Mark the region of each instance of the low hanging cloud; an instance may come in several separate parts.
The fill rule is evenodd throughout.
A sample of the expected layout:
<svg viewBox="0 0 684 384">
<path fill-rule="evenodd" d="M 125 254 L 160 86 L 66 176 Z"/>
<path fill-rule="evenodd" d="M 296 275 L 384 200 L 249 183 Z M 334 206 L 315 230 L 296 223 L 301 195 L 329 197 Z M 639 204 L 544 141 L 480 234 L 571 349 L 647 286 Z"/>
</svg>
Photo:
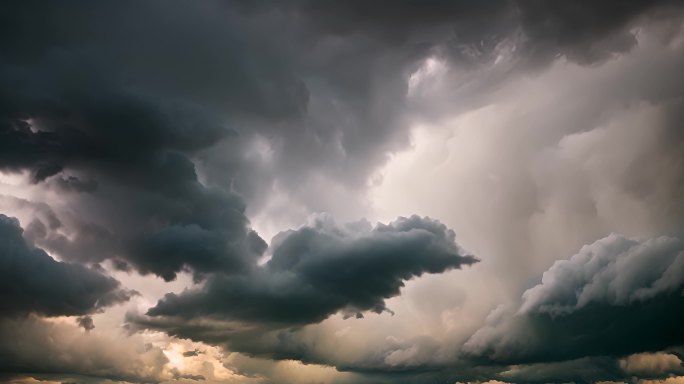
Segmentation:
<svg viewBox="0 0 684 384">
<path fill-rule="evenodd" d="M 72 315 L 87 315 L 110 305 L 127 301 L 135 292 L 121 288 L 120 283 L 114 279 L 81 265 L 56 261 L 41 249 L 35 248 L 22 237 L 22 230 L 17 220 L 0 214 L 0 291 L 4 299 L 0 302 L 0 315 L 5 316 L 13 316 L 34 313 L 49 316 Z"/>
<path fill-rule="evenodd" d="M 57 379 L 83 375 L 77 382 L 103 382 L 107 380 L 143 383 L 158 382 L 172 377 L 166 368 L 168 361 L 161 348 L 151 345 L 138 335 L 126 335 L 121 330 L 105 333 L 90 332 L 86 333 L 75 325 L 63 322 L 51 322 L 32 315 L 24 319 L 0 319 L 0 380 L 14 382 L 16 378 L 29 374 L 36 375 L 43 375 L 48 379 L 53 378 Z"/>
<path fill-rule="evenodd" d="M 148 311 L 145 318 L 131 317 L 132 321 L 147 327 L 164 329 L 166 324 L 174 323 L 172 333 L 199 340 L 213 338 L 217 332 L 207 331 L 213 335 L 201 335 L 193 320 L 209 319 L 242 323 L 267 328 L 282 328 L 317 323 L 338 312 L 359 317 L 366 311 L 378 313 L 391 310 L 385 304 L 386 299 L 399 295 L 405 281 L 426 273 L 440 273 L 476 263 L 477 259 L 464 252 L 455 242 L 455 234 L 444 225 L 432 219 L 415 216 L 399 219 L 387 225 L 381 224 L 371 228 L 369 222 L 360 222 L 343 226 L 336 225 L 329 217 L 322 216 L 309 226 L 279 234 L 274 241 L 273 256 L 266 264 L 245 275 L 213 274 L 202 287 L 186 291 L 180 294 L 168 294 Z M 228 334 L 241 328 L 224 330 Z"/>
<path fill-rule="evenodd" d="M 579 253 L 568 260 L 558 261 L 542 276 L 542 283 L 526 291 L 522 296 L 523 302 L 519 312 L 523 313 L 548 314 L 554 316 L 567 315 L 594 304 L 602 304 L 614 306 L 623 306 L 645 302 L 658 296 L 675 293 L 684 294 L 682 287 L 684 283 L 684 243 L 676 238 L 662 237 L 641 242 L 613 234 L 581 249 Z"/>
<path fill-rule="evenodd" d="M 535 363 L 510 366 L 494 375 L 498 379 L 507 382 L 548 383 L 573 382 L 577 383 L 586 382 L 627 382 L 634 381 L 636 377 L 640 379 L 664 379 L 684 375 L 684 366 L 675 351 L 646 353 L 633 354 L 622 358 L 611 356 L 593 356 L 557 362 Z"/>
<path fill-rule="evenodd" d="M 471 69 L 500 60 L 502 45 L 518 46 L 509 59 L 514 73 L 536 69 L 561 55 L 582 63 L 597 63 L 618 53 L 628 52 L 634 43 L 633 22 L 668 8 L 668 2 L 576 2 L 556 8 L 541 2 L 507 1 L 497 5 L 466 2 L 370 4 L 354 1 L 338 4 L 297 1 L 280 4 L 265 2 L 148 3 L 125 1 L 113 4 L 69 1 L 57 7 L 30 2 L 2 5 L 0 52 L 0 169 L 6 172 L 27 172 L 33 181 L 57 187 L 70 206 L 84 207 L 58 231 L 50 229 L 36 243 L 66 260 L 93 264 L 111 259 L 118 268 L 155 274 L 169 281 L 185 270 L 201 275 L 214 270 L 242 272 L 265 246 L 251 229 L 245 212 L 248 201 L 255 213 L 265 208 L 276 185 L 290 203 L 301 204 L 308 210 L 354 211 L 326 201 L 331 183 L 346 195 L 365 186 L 370 173 L 392 152 L 409 145 L 410 119 L 406 112 L 427 113 L 407 98 L 407 79 L 427 58 L 436 57 L 451 66 Z M 254 155 L 252 148 L 262 140 L 269 156 Z M 491 83 L 470 96 L 476 101 L 489 91 Z M 599 15 L 591 18 L 577 17 L 586 14 Z"/>
<path fill-rule="evenodd" d="M 584 247 L 570 259 L 558 261 L 545 273 L 540 284 L 524 292 L 521 305 L 517 310 L 501 307 L 490 314 L 486 325 L 475 333 L 462 347 L 466 356 L 492 361 L 512 363 L 542 361 L 559 361 L 588 356 L 618 356 L 647 351 L 658 351 L 684 343 L 684 332 L 679 324 L 684 312 L 684 243 L 677 238 L 663 237 L 640 241 L 613 234 Z"/>
<path fill-rule="evenodd" d="M 81 327 L 87 332 L 92 331 L 95 327 L 94 322 L 91 316 L 82 316 L 77 319 L 77 324 Z"/>
<path fill-rule="evenodd" d="M 8 206 L 25 225 L 19 265 L 31 262 L 30 272 L 3 268 L 1 288 L 14 295 L 0 307 L 8 315 L 79 315 L 79 343 L 117 321 L 88 316 L 131 295 L 99 271 L 112 267 L 125 285 L 149 273 L 169 282 L 187 271 L 199 284 L 164 297 L 144 315 L 128 314 L 130 326 L 159 330 L 270 359 L 297 359 L 364 373 L 370 382 L 524 381 L 623 379 L 619 359 L 629 353 L 663 349 L 683 341 L 675 321 L 681 317 L 681 257 L 673 256 L 679 240 L 664 238 L 644 242 L 616 237 L 582 257 L 551 267 L 540 285 L 525 292 L 521 304 L 495 311 L 484 326 L 460 349 L 498 298 L 518 297 L 531 279 L 553 263 L 551 257 L 633 223 L 631 235 L 653 236 L 681 223 L 681 4 L 672 0 L 542 1 L 287 1 L 64 1 L 57 5 L 31 0 L 0 4 L 0 175 L 26 180 Z M 464 154 L 443 173 L 417 166 L 408 179 L 409 188 L 388 188 L 400 207 L 385 217 L 421 212 L 445 222 L 486 261 L 468 280 L 445 275 L 412 299 L 406 281 L 476 263 L 454 243 L 453 233 L 435 220 L 412 217 L 384 225 L 339 226 L 325 219 L 278 235 L 269 248 L 263 238 L 296 224 L 313 212 L 328 211 L 346 221 L 373 215 L 365 193 L 376 170 L 412 143 L 412 129 L 424 125 L 434 131 L 469 111 L 493 117 L 503 126 L 491 131 L 477 121 L 460 132 L 481 133 L 439 140 L 462 143 L 445 151 Z M 50 322 L 21 323 L 3 322 L 3 370 L 70 373 L 136 381 L 157 381 L 164 358 L 156 348 L 128 349 L 105 345 L 52 349 L 54 356 L 42 362 L 30 336 L 46 339 L 62 332 Z M 662 111 L 666 130 L 656 143 L 657 122 L 626 117 L 612 122 L 617 109 L 635 111 L 646 106 Z M 107 351 L 124 356 L 150 353 L 122 376 Z M 408 192 L 418 184 L 435 210 L 422 211 Z M 156 284 L 147 303 L 176 288 L 149 277 Z M 212 375 L 175 370 L 164 377 L 191 380 Z M 647 358 L 627 358 L 625 365 L 641 376 Z M 397 310 L 397 314 L 356 320 L 344 318 Z M 630 120 L 644 125 L 651 134 L 635 135 Z M 504 378 L 508 362 L 529 362 Z M 611 80 L 604 81 L 572 75 L 600 72 Z M 299 383 L 276 369 L 263 375 Z M 13 341 L 12 334 L 29 341 L 27 347 Z M 507 114 L 506 97 L 518 101 Z M 5 261 L 17 255 L 0 248 Z M 655 35 L 663 49 L 648 45 Z"/>
<path fill-rule="evenodd" d="M 178 272 L 187 270 L 200 274 L 215 270 L 240 272 L 262 253 L 266 245 L 249 227 L 242 198 L 234 192 L 205 186 L 199 180 L 193 162 L 182 151 L 204 143 L 204 134 L 191 127 L 208 125 L 196 121 L 173 108 L 171 113 L 180 116 L 157 116 L 154 107 L 142 106 L 124 98 L 124 107 L 112 101 L 93 112 L 80 105 L 70 107 L 88 116 L 81 126 L 55 127 L 59 122 L 45 118 L 39 125 L 50 132 L 32 132 L 28 123 L 16 121 L 4 124 L 0 129 L 11 149 L 2 153 L 12 158 L 12 152 L 42 164 L 56 164 L 39 158 L 45 154 L 60 159 L 59 169 L 68 165 L 74 172 L 98 176 L 97 188 L 89 193 L 66 191 L 65 199 L 87 209 L 80 210 L 81 214 L 59 222 L 57 226 L 35 221 L 38 231 L 32 231 L 32 240 L 67 260 L 85 263 L 97 263 L 108 259 L 115 260 L 121 268 L 133 267 L 143 274 L 152 273 L 172 281 Z M 27 168 L 39 173 L 42 165 L 24 164 Z M 57 178 L 57 185 L 61 191 L 64 178 Z M 48 178 L 49 174 L 35 180 Z"/>
</svg>

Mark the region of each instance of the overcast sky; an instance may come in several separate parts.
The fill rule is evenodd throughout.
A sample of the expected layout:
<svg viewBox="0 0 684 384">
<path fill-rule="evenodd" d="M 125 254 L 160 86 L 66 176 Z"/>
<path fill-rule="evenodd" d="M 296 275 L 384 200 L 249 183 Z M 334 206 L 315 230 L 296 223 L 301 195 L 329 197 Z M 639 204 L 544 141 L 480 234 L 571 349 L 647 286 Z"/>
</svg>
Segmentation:
<svg viewBox="0 0 684 384">
<path fill-rule="evenodd" d="M 681 1 L 613 0 L 433 1 L 429 0 L 141 1 L 31 1 L 0 1 L 0 381 L 16 383 L 350 383 L 580 383 L 683 384 L 684 380 L 684 5 Z"/>
</svg>

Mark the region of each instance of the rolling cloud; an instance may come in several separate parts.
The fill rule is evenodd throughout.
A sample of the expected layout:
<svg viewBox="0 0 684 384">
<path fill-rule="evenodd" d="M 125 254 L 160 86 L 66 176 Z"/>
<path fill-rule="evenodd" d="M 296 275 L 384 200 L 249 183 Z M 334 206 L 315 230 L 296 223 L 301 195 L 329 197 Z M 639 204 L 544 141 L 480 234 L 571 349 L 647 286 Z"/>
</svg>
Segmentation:
<svg viewBox="0 0 684 384">
<path fill-rule="evenodd" d="M 684 147 L 683 8 L 678 1 L 411 1 L 79 1 L 48 2 L 30 1 L 0 3 L 0 321 L 0 380 L 272 383 L 570 382 L 681 380 L 684 336 L 678 323 L 684 309 Z"/>
<path fill-rule="evenodd" d="M 272 258 L 262 266 L 256 267 L 251 274 L 234 275 L 213 274 L 202 288 L 183 292 L 179 295 L 168 294 L 147 312 L 148 318 L 130 320 L 152 328 L 166 329 L 169 319 L 173 325 L 167 330 L 180 336 L 200 340 L 216 341 L 217 334 L 226 334 L 225 341 L 229 341 L 231 333 L 239 333 L 242 327 L 253 333 L 253 326 L 269 329 L 299 326 L 319 322 L 339 311 L 349 316 L 362 317 L 365 311 L 376 312 L 391 311 L 386 305 L 385 300 L 399 295 L 405 281 L 426 273 L 436 273 L 473 264 L 479 260 L 466 254 L 456 245 L 454 233 L 439 222 L 421 217 L 400 218 L 387 225 L 379 224 L 371 229 L 369 222 L 359 222 L 340 227 L 326 216 L 317 219 L 309 226 L 279 234 L 276 239 Z M 203 321 L 208 319 L 246 323 L 233 329 L 224 323 L 217 329 L 197 327 L 193 320 Z M 172 319 L 189 322 L 187 329 Z"/>
<path fill-rule="evenodd" d="M 684 246 L 679 239 L 664 237 L 639 242 L 615 234 L 582 247 L 579 253 L 567 260 L 557 261 L 543 276 L 541 283 L 523 293 L 521 306 L 513 314 L 501 308 L 490 315 L 489 324 L 476 332 L 464 345 L 466 353 L 495 360 L 520 362 L 566 360 L 589 356 L 620 356 L 643 351 L 657 351 L 680 345 L 684 340 L 678 322 L 684 302 L 684 278 L 682 264 L 684 257 Z"/>
<path fill-rule="evenodd" d="M 94 312 L 110 305 L 127 301 L 135 292 L 120 288 L 120 283 L 112 278 L 78 264 L 60 262 L 53 259 L 41 249 L 35 248 L 22 238 L 22 230 L 16 219 L 0 214 L 0 257 L 2 278 L 0 290 L 5 296 L 0 307 L 2 316 L 14 316 L 34 313 L 48 316 L 71 315 L 82 315 Z"/>
</svg>

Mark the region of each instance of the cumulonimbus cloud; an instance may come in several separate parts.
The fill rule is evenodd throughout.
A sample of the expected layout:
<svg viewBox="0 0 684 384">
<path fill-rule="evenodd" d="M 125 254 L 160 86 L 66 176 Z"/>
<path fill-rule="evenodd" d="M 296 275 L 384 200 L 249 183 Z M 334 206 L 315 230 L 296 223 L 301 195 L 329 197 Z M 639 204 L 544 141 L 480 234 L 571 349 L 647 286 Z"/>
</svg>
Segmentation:
<svg viewBox="0 0 684 384">
<path fill-rule="evenodd" d="M 399 295 L 406 281 L 426 273 L 439 273 L 476 262 L 454 245 L 452 232 L 433 220 L 413 217 L 373 228 L 316 225 L 283 233 L 272 243 L 273 258 L 262 267 L 258 263 L 268 247 L 247 219 L 269 205 L 276 189 L 287 207 L 302 205 L 305 214 L 333 206 L 344 215 L 363 204 L 357 192 L 367 187 L 370 174 L 394 152 L 409 147 L 411 127 L 417 122 L 438 120 L 493 103 L 500 82 L 537 72 L 558 59 L 581 65 L 599 65 L 636 47 L 641 27 L 649 22 L 666 24 L 682 5 L 671 1 L 530 1 L 322 2 L 318 1 L 96 2 L 71 1 L 49 4 L 30 1 L 0 3 L 0 172 L 21 174 L 53 198 L 26 226 L 25 244 L 12 226 L 1 236 L 22 245 L 22 263 L 32 261 L 62 280 L 48 297 L 39 279 L 2 287 L 2 292 L 19 292 L 20 301 L 6 301 L 7 312 L 80 315 L 88 329 L 87 314 L 124 299 L 123 291 L 113 280 L 86 267 L 102 264 L 119 270 L 156 275 L 168 282 L 187 271 L 204 285 L 165 297 L 144 316 L 129 318 L 132 324 L 213 343 L 283 359 L 312 357 L 308 347 L 291 329 L 317 323 L 337 312 L 348 316 L 389 310 L 386 299 Z M 632 276 L 607 253 L 607 268 L 587 266 L 578 260 L 552 268 L 546 281 L 526 293 L 521 309 L 494 313 L 487 326 L 470 339 L 466 351 L 487 361 L 540 361 L 659 348 L 682 340 L 678 330 L 666 337 L 680 309 L 678 263 L 666 273 L 658 269 L 672 260 L 665 258 Z M 610 104 L 667 103 L 673 114 L 669 153 L 678 153 L 681 102 L 679 77 L 662 75 L 655 85 L 637 69 L 620 76 L 648 79 L 597 95 L 583 101 L 596 107 L 591 113 L 571 105 L 553 121 L 534 113 L 534 118 L 508 121 L 508 125 L 572 125 L 575 130 L 594 129 L 576 111 L 599 121 Z M 392 342 L 388 354 L 367 365 L 339 364 L 347 369 L 439 369 L 424 357 L 439 349 L 431 335 Z M 524 200 L 502 199 L 490 211 L 505 210 L 517 220 L 491 215 L 504 224 L 493 231 L 480 211 L 471 215 L 484 231 L 507 233 L 491 240 L 499 250 L 511 249 L 522 236 L 510 228 L 528 225 L 517 217 L 542 209 L 532 187 L 521 189 Z M 444 86 L 431 98 L 409 96 L 411 75 L 430 63 L 439 63 L 446 75 L 435 80 Z M 253 341 L 267 330 L 293 345 L 280 349 Z M 640 194 L 640 182 L 615 178 L 639 198 L 657 200 L 661 195 Z M 500 178 L 487 167 L 477 171 L 477 180 Z M 668 172 L 677 175 L 679 156 L 667 157 Z M 531 161 L 504 153 L 497 161 L 513 163 Z M 28 276 L 9 267 L 7 283 Z M 505 182 L 491 184 L 504 196 L 513 194 Z M 647 330 L 641 338 L 622 337 L 636 328 Z M 501 271 L 516 263 L 521 251 L 501 264 Z M 605 241 L 633 249 L 632 239 Z M 645 257 L 619 256 L 641 266 Z M 60 258 L 61 263 L 33 248 L 33 244 Z M 664 189 L 679 197 L 673 180 Z M 579 336 L 585 351 L 569 344 Z M 509 171 L 506 177 L 517 180 L 521 175 Z M 648 323 L 644 312 L 659 316 Z M 459 188 L 475 190 L 459 179 Z M 560 174 L 559 190 L 568 182 Z M 509 135 L 494 138 L 509 144 Z M 670 56 L 667 68 L 677 66 Z M 480 373 L 465 378 L 490 377 Z"/>
<path fill-rule="evenodd" d="M 465 253 L 455 242 L 455 234 L 444 225 L 431 219 L 415 216 L 408 218 L 400 218 L 388 225 L 380 224 L 372 228 L 366 221 L 339 227 L 330 218 L 317 220 L 310 226 L 282 233 L 276 237 L 272 258 L 264 265 L 256 268 L 251 273 L 240 275 L 213 274 L 203 287 L 177 294 L 168 294 L 147 312 L 148 317 L 144 319 L 130 319 L 146 326 L 164 328 L 168 318 L 180 320 L 173 332 L 183 336 L 203 340 L 201 332 L 194 334 L 196 320 L 209 319 L 240 322 L 261 326 L 267 329 L 297 326 L 316 323 L 339 311 L 351 315 L 361 316 L 364 311 L 381 312 L 389 310 L 384 303 L 386 299 L 399 295 L 405 281 L 426 273 L 438 273 L 473 264 L 479 260 Z M 180 326 L 185 320 L 187 327 Z M 235 331 L 226 329 L 227 334 Z"/>
<path fill-rule="evenodd" d="M 15 316 L 33 313 L 49 316 L 72 315 L 83 315 L 91 313 L 110 305 L 127 301 L 135 292 L 121 288 L 120 283 L 114 279 L 81 265 L 56 261 L 44 251 L 28 243 L 22 236 L 22 229 L 16 219 L 0 214 L 0 291 L 3 295 L 3 299 L 0 303 L 0 316 Z"/>
<path fill-rule="evenodd" d="M 632 353 L 661 350 L 684 343 L 684 333 L 678 323 L 684 311 L 684 243 L 677 238 L 663 237 L 640 241 L 613 234 L 583 247 L 578 253 L 567 260 L 558 261 L 543 275 L 541 283 L 523 293 L 521 306 L 516 310 L 501 308 L 491 314 L 486 325 L 475 333 L 463 346 L 466 355 L 501 362 L 559 361 L 579 358 L 583 356 L 620 356 Z"/>
</svg>

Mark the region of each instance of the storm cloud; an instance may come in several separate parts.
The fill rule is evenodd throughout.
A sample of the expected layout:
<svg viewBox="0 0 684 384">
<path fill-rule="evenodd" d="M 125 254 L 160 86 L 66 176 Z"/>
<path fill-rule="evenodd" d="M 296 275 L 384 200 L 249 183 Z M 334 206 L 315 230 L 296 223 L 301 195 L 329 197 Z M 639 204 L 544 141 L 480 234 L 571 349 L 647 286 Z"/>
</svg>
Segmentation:
<svg viewBox="0 0 684 384">
<path fill-rule="evenodd" d="M 120 332 L 100 334 L 96 332 L 87 333 L 72 324 L 46 321 L 32 316 L 22 320 L 12 319 L 0 319 L 0 356 L 2 361 L 0 365 L 0 380 L 14 382 L 27 373 L 47 378 L 61 377 L 79 382 L 100 382 L 108 380 L 135 382 L 157 382 L 170 376 L 163 368 L 168 361 L 161 349 L 144 342 L 139 336 L 128 336 Z"/>
<path fill-rule="evenodd" d="M 34 247 L 23 239 L 22 230 L 16 219 L 0 214 L 0 291 L 3 295 L 0 311 L 1 316 L 14 316 L 34 313 L 48 316 L 71 315 L 82 315 L 94 312 L 110 305 L 126 301 L 135 293 L 121 288 L 119 281 L 78 264 L 67 263 L 56 261 L 41 249 Z"/>
<path fill-rule="evenodd" d="M 584 356 L 621 356 L 642 351 L 658 351 L 684 344 L 684 335 L 679 324 L 684 308 L 684 245 L 679 239 L 664 237 L 639 242 L 618 235 L 612 235 L 584 247 L 568 260 L 557 261 L 543 276 L 541 283 L 523 293 L 521 306 L 514 312 L 502 307 L 491 314 L 486 325 L 475 333 L 463 346 L 467 354 L 505 362 L 554 361 L 575 359 Z"/>
<path fill-rule="evenodd" d="M 312 225 L 279 234 L 274 241 L 273 256 L 267 263 L 250 274 L 236 276 L 213 274 L 202 288 L 183 292 L 179 295 L 168 294 L 146 313 L 152 320 L 142 322 L 154 324 L 157 317 L 179 318 L 184 320 L 205 319 L 233 320 L 255 325 L 283 327 L 316 323 L 339 311 L 351 316 L 362 316 L 364 310 L 379 313 L 390 310 L 385 305 L 386 299 L 399 295 L 405 281 L 426 273 L 437 273 L 475 263 L 478 259 L 463 252 L 455 242 L 455 234 L 437 221 L 421 217 L 400 218 L 387 225 L 379 224 L 372 229 L 367 221 L 339 227 L 326 216 L 315 219 Z M 201 341 L 202 335 L 193 336 L 192 332 L 195 327 L 190 323 L 187 331 L 177 329 L 173 331 L 184 337 L 195 337 Z M 161 320 L 157 323 L 163 330 L 165 321 Z"/>
<path fill-rule="evenodd" d="M 552 8 L 541 2 L 505 2 L 501 4 L 461 2 L 396 3 L 389 13 L 387 4 L 291 2 L 175 4 L 121 2 L 117 4 L 71 1 L 59 5 L 5 4 L 1 48 L 4 58 L 0 65 L 2 140 L 1 168 L 12 171 L 29 170 L 35 182 L 54 176 L 64 190 L 90 191 L 94 196 L 70 197 L 85 205 L 95 204 L 103 213 L 96 217 L 79 217 L 75 237 L 87 227 L 103 228 L 98 240 L 113 249 L 86 257 L 76 244 L 44 242 L 67 258 L 91 262 L 119 258 L 128 261 L 143 273 L 154 273 L 169 279 L 185 268 L 206 273 L 206 267 L 240 270 L 245 262 L 220 243 L 196 252 L 207 255 L 197 264 L 192 257 L 177 256 L 166 265 L 152 265 L 165 245 L 159 244 L 167 233 L 183 231 L 186 238 L 231 236 L 238 249 L 251 248 L 243 198 L 233 195 L 235 191 L 249 198 L 254 212 L 263 209 L 271 192 L 284 193 L 290 201 L 321 211 L 328 203 L 318 189 L 326 182 L 338 184 L 342 195 L 362 187 L 371 169 L 386 160 L 387 153 L 407 146 L 409 122 L 403 111 L 411 110 L 406 80 L 429 56 L 466 67 L 498 60 L 505 40 L 520 45 L 510 59 L 514 70 L 525 71 L 539 66 L 527 61 L 546 62 L 560 55 L 584 62 L 596 62 L 631 48 L 633 20 L 668 7 L 657 2 L 610 2 L 598 5 L 583 1 Z M 221 223 L 207 224 L 201 213 L 179 217 L 178 209 L 195 210 L 198 205 L 219 199 L 227 209 Z M 206 182 L 195 181 L 193 160 L 200 165 Z M 251 148 L 266 140 L 268 156 Z M 221 193 L 204 189 L 209 186 L 220 187 Z M 199 235 L 193 224 L 209 232 Z"/>
<path fill-rule="evenodd" d="M 0 210 L 0 290 L 6 298 L 0 306 L 0 379 L 166 381 L 261 382 L 582 382 L 659 379 L 682 374 L 681 361 L 684 270 L 683 121 L 684 14 L 681 2 L 668 0 L 544 1 L 361 1 L 81 1 L 46 2 L 30 1 L 0 3 Z M 42 350 L 37 339 L 55 341 Z"/>
</svg>

